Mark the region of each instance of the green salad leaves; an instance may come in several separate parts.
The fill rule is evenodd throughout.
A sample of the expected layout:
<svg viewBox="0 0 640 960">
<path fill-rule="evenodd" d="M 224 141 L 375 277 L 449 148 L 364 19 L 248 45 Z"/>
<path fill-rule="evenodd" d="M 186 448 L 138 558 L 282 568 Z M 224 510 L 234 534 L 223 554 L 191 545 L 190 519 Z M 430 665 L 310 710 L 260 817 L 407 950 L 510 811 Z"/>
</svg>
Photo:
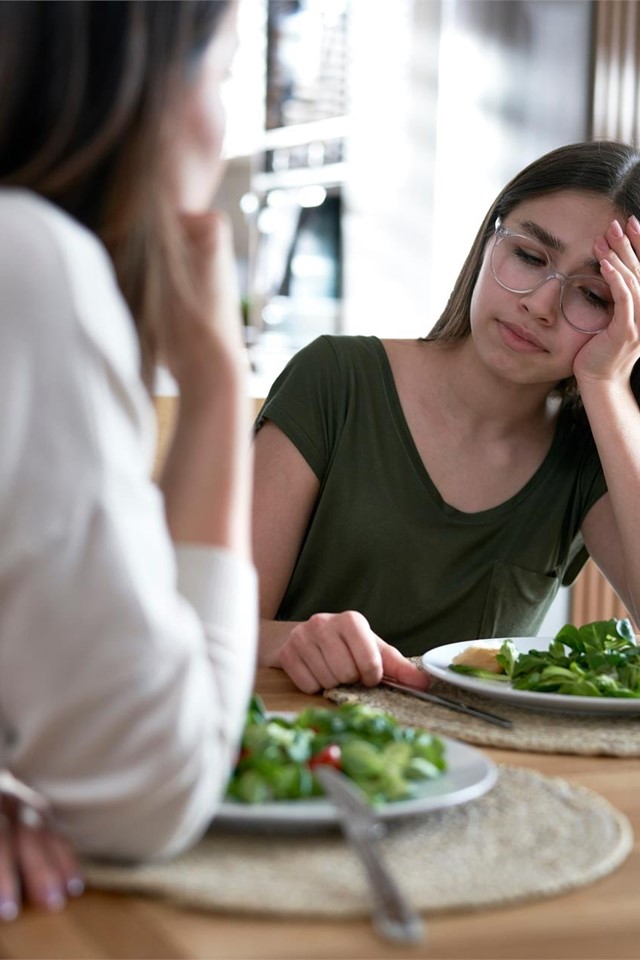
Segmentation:
<svg viewBox="0 0 640 960">
<path fill-rule="evenodd" d="M 417 792 L 419 785 L 440 775 L 446 768 L 444 742 L 423 729 L 402 726 L 389 714 L 362 704 L 345 704 L 336 709 L 312 707 L 301 712 L 292 719 L 268 715 L 260 698 L 255 696 L 250 703 L 239 759 L 227 787 L 227 799 L 248 803 L 301 799 L 322 795 L 323 791 L 313 774 L 315 765 L 329 763 L 355 781 L 372 804 L 411 798 Z"/>
<path fill-rule="evenodd" d="M 568 623 L 558 632 L 546 651 L 531 650 L 521 654 L 510 639 L 502 644 L 496 659 L 505 672 L 501 674 L 491 673 L 462 665 L 451 664 L 450 669 L 456 672 L 494 680 L 510 682 L 515 689 L 593 697 L 640 698 L 640 651 L 630 621 L 626 619 L 612 619 L 604 621 L 595 621 L 578 628 Z"/>
</svg>

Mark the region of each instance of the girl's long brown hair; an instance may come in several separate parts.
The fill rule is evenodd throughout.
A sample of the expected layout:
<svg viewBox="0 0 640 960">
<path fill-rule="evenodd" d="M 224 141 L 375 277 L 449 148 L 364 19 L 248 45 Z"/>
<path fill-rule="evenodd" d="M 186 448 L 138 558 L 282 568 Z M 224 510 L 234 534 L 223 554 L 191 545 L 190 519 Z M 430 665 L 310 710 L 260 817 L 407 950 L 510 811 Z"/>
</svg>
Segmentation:
<svg viewBox="0 0 640 960">
<path fill-rule="evenodd" d="M 470 304 L 487 245 L 493 234 L 497 217 L 504 218 L 518 205 L 526 200 L 569 189 L 585 191 L 608 198 L 612 206 L 627 217 L 634 214 L 640 219 L 640 151 L 629 144 L 606 140 L 594 140 L 567 145 L 548 153 L 526 167 L 505 186 L 489 209 L 478 232 L 441 317 L 425 339 L 449 344 L 466 338 L 470 332 Z M 565 406 L 573 410 L 578 419 L 582 419 L 582 407 L 575 379 L 571 377 L 557 385 Z M 631 383 L 636 399 L 640 401 L 640 360 L 632 374 Z"/>
</svg>

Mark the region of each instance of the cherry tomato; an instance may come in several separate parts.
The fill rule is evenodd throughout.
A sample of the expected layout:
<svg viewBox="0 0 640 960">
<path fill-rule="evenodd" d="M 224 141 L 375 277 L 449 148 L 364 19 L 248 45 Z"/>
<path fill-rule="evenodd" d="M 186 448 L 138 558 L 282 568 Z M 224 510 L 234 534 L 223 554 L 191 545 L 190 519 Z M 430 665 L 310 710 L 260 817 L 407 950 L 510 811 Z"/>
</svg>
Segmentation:
<svg viewBox="0 0 640 960">
<path fill-rule="evenodd" d="M 341 747 L 337 744 L 328 744 L 312 757 L 309 762 L 309 767 L 313 768 L 320 765 L 329 765 L 339 770 L 341 769 Z"/>
</svg>

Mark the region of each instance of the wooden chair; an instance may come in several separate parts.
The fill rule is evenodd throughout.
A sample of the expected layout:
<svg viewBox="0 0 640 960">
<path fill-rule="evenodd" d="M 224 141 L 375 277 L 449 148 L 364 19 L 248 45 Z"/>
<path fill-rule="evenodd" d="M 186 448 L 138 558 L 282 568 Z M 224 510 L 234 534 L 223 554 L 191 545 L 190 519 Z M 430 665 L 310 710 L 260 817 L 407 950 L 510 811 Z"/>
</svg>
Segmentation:
<svg viewBox="0 0 640 960">
<path fill-rule="evenodd" d="M 158 437 L 153 472 L 153 479 L 158 481 L 173 434 L 179 408 L 179 396 L 155 396 L 154 401 L 157 423 Z M 258 398 L 252 400 L 254 417 L 257 415 L 265 400 Z"/>
<path fill-rule="evenodd" d="M 620 600 L 593 561 L 589 559 L 571 589 L 570 600 L 570 621 L 578 626 L 595 620 L 632 618 Z"/>
<path fill-rule="evenodd" d="M 153 478 L 157 481 L 161 473 L 162 467 L 173 435 L 179 407 L 179 396 L 159 396 L 154 398 L 158 433 L 153 472 Z"/>
</svg>

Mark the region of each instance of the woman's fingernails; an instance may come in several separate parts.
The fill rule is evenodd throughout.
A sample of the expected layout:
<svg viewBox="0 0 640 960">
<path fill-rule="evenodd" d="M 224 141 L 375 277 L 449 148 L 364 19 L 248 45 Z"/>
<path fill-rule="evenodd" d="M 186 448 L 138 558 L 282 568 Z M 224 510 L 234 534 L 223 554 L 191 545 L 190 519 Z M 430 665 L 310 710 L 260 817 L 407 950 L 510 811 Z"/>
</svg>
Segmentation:
<svg viewBox="0 0 640 960">
<path fill-rule="evenodd" d="M 8 899 L 0 900 L 0 921 L 9 922 L 14 920 L 17 918 L 19 911 L 17 903 L 15 901 Z"/>
<path fill-rule="evenodd" d="M 631 215 L 627 222 L 627 226 L 635 233 L 640 233 L 640 222 L 635 215 Z"/>
<path fill-rule="evenodd" d="M 66 904 L 66 899 L 62 892 L 58 890 L 51 890 L 45 894 L 44 904 L 46 909 L 55 912 L 62 910 Z"/>
<path fill-rule="evenodd" d="M 73 877 L 67 881 L 66 888 L 68 895 L 74 897 L 78 897 L 83 894 L 85 887 L 84 881 L 78 875 L 77 877 Z"/>
<path fill-rule="evenodd" d="M 613 236 L 617 238 L 622 238 L 623 234 L 622 227 L 617 219 L 612 221 L 610 228 L 610 231 Z"/>
<path fill-rule="evenodd" d="M 595 246 L 599 253 L 606 255 L 609 251 L 610 247 L 606 240 L 603 236 L 597 236 L 595 239 Z"/>
</svg>

